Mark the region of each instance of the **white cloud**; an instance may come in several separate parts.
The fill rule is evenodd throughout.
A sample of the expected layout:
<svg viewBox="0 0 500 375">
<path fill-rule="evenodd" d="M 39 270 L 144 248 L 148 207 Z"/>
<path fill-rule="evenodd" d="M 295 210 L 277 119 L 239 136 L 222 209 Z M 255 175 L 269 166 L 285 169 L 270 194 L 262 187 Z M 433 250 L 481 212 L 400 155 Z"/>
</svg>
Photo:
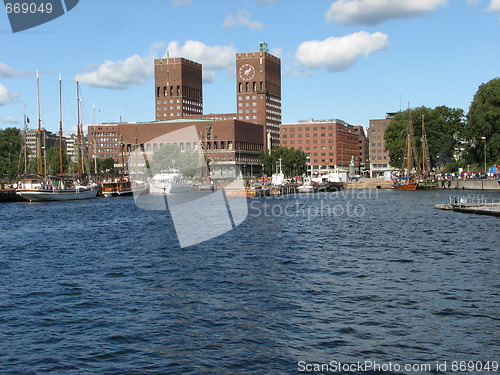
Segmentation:
<svg viewBox="0 0 500 375">
<path fill-rule="evenodd" d="M 14 92 L 9 91 L 8 88 L 1 84 L 0 85 L 0 106 L 2 106 L 12 102 L 18 97 L 20 96 L 20 93 Z"/>
<path fill-rule="evenodd" d="M 232 28 L 238 26 L 244 26 L 249 28 L 253 30 L 258 30 L 265 29 L 264 25 L 258 21 L 254 21 L 250 19 L 251 13 L 244 9 L 240 9 L 236 15 L 231 15 L 227 16 L 224 22 L 223 27 L 228 28 Z"/>
<path fill-rule="evenodd" d="M 489 3 L 488 11 L 493 12 L 500 12 L 500 0 L 491 0 L 490 5 Z"/>
<path fill-rule="evenodd" d="M 326 15 L 326 19 L 342 25 L 376 25 L 391 19 L 403 19 L 417 16 L 435 11 L 439 6 L 443 6 L 447 4 L 447 0 L 336 0 L 329 8 Z"/>
<path fill-rule="evenodd" d="M 154 75 L 154 55 L 143 57 L 136 54 L 122 61 L 106 61 L 98 67 L 96 71 L 83 74 L 78 77 L 81 83 L 96 87 L 114 89 L 126 89 L 135 86 L 141 85 Z"/>
<path fill-rule="evenodd" d="M 8 78 L 25 77 L 30 75 L 30 73 L 20 71 L 8 66 L 7 64 L 0 62 L 0 77 L 3 78 Z"/>
<path fill-rule="evenodd" d="M 355 64 L 360 55 L 367 56 L 373 52 L 386 48 L 388 45 L 388 36 L 379 32 L 371 34 L 363 31 L 340 37 L 331 37 L 321 41 L 307 41 L 298 46 L 295 56 L 299 63 L 311 69 L 317 69 L 325 66 L 330 72 L 336 72 L 345 70 Z"/>
<path fill-rule="evenodd" d="M 0 119 L 0 123 L 5 124 L 18 124 L 20 123 L 17 119 L 12 116 L 7 116 L 2 119 Z"/>
<path fill-rule="evenodd" d="M 167 48 L 168 56 L 171 57 L 182 57 L 203 64 L 203 82 L 208 83 L 215 81 L 215 72 L 220 71 L 225 71 L 232 74 L 235 69 L 235 61 L 236 49 L 232 46 L 208 46 L 201 42 L 189 40 L 185 42 L 183 46 L 174 41 L 169 43 Z M 167 58 L 167 53 L 163 56 Z"/>
</svg>

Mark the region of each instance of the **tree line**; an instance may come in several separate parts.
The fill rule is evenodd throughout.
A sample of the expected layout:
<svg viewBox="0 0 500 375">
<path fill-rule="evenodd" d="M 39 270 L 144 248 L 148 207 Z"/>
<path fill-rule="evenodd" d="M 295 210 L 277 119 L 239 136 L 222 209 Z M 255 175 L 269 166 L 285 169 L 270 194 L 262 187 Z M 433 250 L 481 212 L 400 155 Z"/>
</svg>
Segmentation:
<svg viewBox="0 0 500 375">
<path fill-rule="evenodd" d="M 416 141 L 417 153 L 421 153 L 422 128 L 421 123 L 423 117 L 427 138 L 431 163 L 434 168 L 446 172 L 457 172 L 459 167 L 464 168 L 471 167 L 480 171 L 484 170 L 484 160 L 489 166 L 500 164 L 500 78 L 496 78 L 479 86 L 467 114 L 461 109 L 439 106 L 435 108 L 420 107 L 398 112 L 387 126 L 384 137 L 387 151 L 389 151 L 390 163 L 392 167 L 402 167 L 407 124 L 410 118 L 413 124 L 414 135 Z"/>
</svg>

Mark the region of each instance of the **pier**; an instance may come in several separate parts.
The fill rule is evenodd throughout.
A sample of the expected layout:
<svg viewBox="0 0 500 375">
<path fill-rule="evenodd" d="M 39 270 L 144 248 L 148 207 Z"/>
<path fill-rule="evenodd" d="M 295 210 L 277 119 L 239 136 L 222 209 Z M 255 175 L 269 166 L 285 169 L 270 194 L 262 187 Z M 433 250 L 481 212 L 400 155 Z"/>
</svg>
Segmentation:
<svg viewBox="0 0 500 375">
<path fill-rule="evenodd" d="M 500 217 L 500 199 L 491 198 L 487 200 L 484 196 L 478 195 L 471 195 L 467 196 L 449 196 L 449 204 L 435 204 L 434 208 L 442 210 L 450 210 L 458 212 L 467 213 L 495 216 Z"/>
</svg>

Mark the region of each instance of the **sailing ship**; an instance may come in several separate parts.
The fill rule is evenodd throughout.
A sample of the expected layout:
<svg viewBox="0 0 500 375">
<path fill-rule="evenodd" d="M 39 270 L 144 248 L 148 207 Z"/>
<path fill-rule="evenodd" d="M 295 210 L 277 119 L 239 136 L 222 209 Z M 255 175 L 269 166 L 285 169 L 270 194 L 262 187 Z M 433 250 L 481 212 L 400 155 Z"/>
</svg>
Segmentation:
<svg viewBox="0 0 500 375">
<path fill-rule="evenodd" d="M 78 80 L 77 84 L 78 118 L 77 126 L 78 130 L 77 136 L 78 142 L 78 171 L 76 180 L 70 177 L 64 176 L 63 165 L 63 144 L 62 137 L 63 133 L 62 120 L 62 79 L 60 74 L 59 79 L 59 91 L 60 97 L 59 104 L 60 108 L 59 135 L 59 158 L 60 176 L 50 176 L 46 175 L 43 164 L 44 152 L 41 122 L 40 107 L 40 89 L 38 71 L 36 75 L 37 83 L 38 111 L 37 146 L 38 170 L 38 175 L 30 175 L 26 176 L 19 181 L 16 194 L 29 201 L 49 201 L 72 200 L 89 199 L 97 197 L 97 185 L 84 180 L 83 175 L 82 134 L 82 128 L 80 110 L 80 103 Z"/>
<path fill-rule="evenodd" d="M 420 179 L 417 185 L 417 189 L 438 189 L 438 182 L 431 177 L 431 173 L 430 156 L 428 146 L 427 138 L 425 128 L 424 114 L 422 114 L 422 127 L 421 150 L 421 164 Z"/>
<path fill-rule="evenodd" d="M 417 182 L 414 180 L 414 176 L 412 174 L 413 166 L 414 166 L 413 162 L 416 158 L 417 155 L 413 133 L 413 127 L 411 119 L 411 113 L 408 107 L 408 118 L 407 122 L 405 150 L 406 170 L 404 164 L 402 167 L 401 175 L 405 175 L 404 176 L 395 181 L 393 187 L 397 190 L 416 190 L 417 186 Z"/>
</svg>

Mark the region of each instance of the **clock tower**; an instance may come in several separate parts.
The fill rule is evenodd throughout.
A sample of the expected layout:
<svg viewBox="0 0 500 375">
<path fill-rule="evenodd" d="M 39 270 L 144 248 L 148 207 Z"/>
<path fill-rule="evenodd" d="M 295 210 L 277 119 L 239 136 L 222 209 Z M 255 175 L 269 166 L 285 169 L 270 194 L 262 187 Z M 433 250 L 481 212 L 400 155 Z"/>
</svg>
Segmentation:
<svg viewBox="0 0 500 375">
<path fill-rule="evenodd" d="M 237 91 L 237 109 L 238 119 L 248 122 L 256 123 L 264 125 L 264 132 L 265 148 L 270 149 L 275 146 L 279 145 L 279 126 L 281 122 L 281 67 L 280 59 L 270 54 L 266 43 L 261 42 L 259 46 L 259 52 L 239 53 L 236 56 Z"/>
</svg>

